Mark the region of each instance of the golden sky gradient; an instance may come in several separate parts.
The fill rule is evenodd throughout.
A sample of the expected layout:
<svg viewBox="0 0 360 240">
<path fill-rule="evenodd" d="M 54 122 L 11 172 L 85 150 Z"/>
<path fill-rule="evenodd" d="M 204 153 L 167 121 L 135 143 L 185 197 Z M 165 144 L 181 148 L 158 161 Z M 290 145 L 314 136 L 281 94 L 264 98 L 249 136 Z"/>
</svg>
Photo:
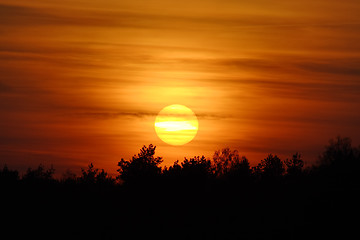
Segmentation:
<svg viewBox="0 0 360 240">
<path fill-rule="evenodd" d="M 253 163 L 257 163 L 269 153 L 274 153 L 286 158 L 296 151 L 302 152 L 305 161 L 312 162 L 322 150 L 328 139 L 339 135 L 351 137 L 357 146 L 360 142 L 360 4 L 358 0 L 247 1 L 225 0 L 176 1 L 156 0 L 37 0 L 0 0 L 0 162 L 19 169 L 40 164 L 52 165 L 61 172 L 68 167 L 75 171 L 91 162 L 97 167 L 104 168 L 111 173 L 116 173 L 116 165 L 121 157 L 128 159 L 144 145 L 153 144 L 157 146 L 157 154 L 164 157 L 164 164 L 169 165 L 178 159 L 200 155 L 211 157 L 215 150 L 225 147 L 236 148 Z M 199 130 L 194 140 L 183 146 L 171 146 L 161 141 L 155 134 L 154 123 L 157 114 L 164 106 L 181 103 L 194 111 L 199 121 Z"/>
</svg>

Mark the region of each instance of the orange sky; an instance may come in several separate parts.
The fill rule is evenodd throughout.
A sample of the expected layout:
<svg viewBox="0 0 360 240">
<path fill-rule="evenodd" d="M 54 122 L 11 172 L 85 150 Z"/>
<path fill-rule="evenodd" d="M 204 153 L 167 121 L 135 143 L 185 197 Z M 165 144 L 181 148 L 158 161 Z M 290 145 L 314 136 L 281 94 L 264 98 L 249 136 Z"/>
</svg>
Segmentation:
<svg viewBox="0 0 360 240">
<path fill-rule="evenodd" d="M 359 0 L 245 1 L 225 0 L 177 1 L 155 0 L 92 0 L 52 0 L 32 1 L 0 0 L 0 163 L 19 169 L 40 164 L 53 165 L 60 173 L 67 168 L 77 171 L 91 162 L 111 173 L 116 173 L 116 165 L 121 157 L 127 159 L 138 152 L 142 145 L 152 143 L 157 146 L 157 154 L 163 156 L 167 165 L 186 156 L 203 155 L 211 157 L 214 151 L 227 146 L 238 150 L 254 164 L 271 152 L 287 158 L 296 151 L 302 152 L 305 161 L 313 162 L 329 139 L 338 135 L 351 137 L 357 146 L 360 142 L 360 6 Z M 155 134 L 154 121 L 157 113 L 164 107 L 171 104 L 182 104 L 192 109 L 199 119 L 199 131 L 195 139 L 187 145 L 174 147 L 162 142 Z"/>
</svg>

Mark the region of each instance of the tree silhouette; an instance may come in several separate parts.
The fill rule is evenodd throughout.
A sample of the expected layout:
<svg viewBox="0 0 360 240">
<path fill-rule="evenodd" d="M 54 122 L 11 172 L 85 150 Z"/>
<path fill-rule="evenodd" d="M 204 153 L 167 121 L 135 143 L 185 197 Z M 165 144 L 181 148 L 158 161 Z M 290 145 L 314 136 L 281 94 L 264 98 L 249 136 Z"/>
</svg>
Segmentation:
<svg viewBox="0 0 360 240">
<path fill-rule="evenodd" d="M 326 178 L 332 181 L 334 180 L 339 182 L 346 180 L 346 182 L 355 182 L 359 180 L 354 176 L 358 176 L 357 172 L 360 167 L 360 148 L 352 147 L 352 143 L 350 138 L 342 138 L 338 135 L 336 138 L 329 141 L 329 145 L 325 146 L 325 150 L 319 157 L 319 161 L 320 165 L 312 169 L 321 176 Z"/>
<path fill-rule="evenodd" d="M 101 185 L 108 184 L 112 184 L 115 180 L 109 176 L 107 172 L 104 171 L 104 169 L 99 170 L 98 168 L 94 168 L 94 166 L 91 162 L 88 166 L 88 169 L 81 169 L 82 174 L 81 177 L 79 177 L 78 181 L 83 184 L 91 185 L 98 184 L 103 184 Z"/>
<path fill-rule="evenodd" d="M 295 153 L 292 157 L 291 159 L 287 159 L 285 160 L 285 164 L 287 168 L 287 174 L 291 176 L 298 176 L 302 173 L 302 169 L 304 165 L 304 163 L 301 157 L 301 154 L 299 153 Z"/>
<path fill-rule="evenodd" d="M 49 182 L 54 181 L 53 176 L 55 172 L 55 170 L 51 164 L 51 167 L 49 169 L 45 169 L 45 167 L 41 164 L 40 164 L 37 169 L 34 169 L 28 168 L 24 176 L 23 174 L 22 180 L 29 183 Z"/>
<path fill-rule="evenodd" d="M 114 180 L 102 169 L 95 168 L 92 163 L 82 170 L 79 177 L 68 170 L 60 180 L 53 177 L 55 171 L 52 167 L 48 169 L 41 165 L 34 169 L 29 168 L 19 180 L 19 172 L 10 170 L 5 166 L 0 170 L 1 202 L 11 211 L 3 211 L 5 225 L 3 235 L 10 236 L 5 230 L 23 229 L 28 239 L 33 229 L 40 229 L 34 233 L 38 235 L 42 230 L 44 237 L 59 231 L 64 237 L 101 238 L 136 238 L 143 234 L 147 237 L 185 238 L 234 239 L 238 238 L 275 239 L 284 238 L 303 239 L 316 232 L 318 238 L 327 238 L 323 234 L 333 235 L 333 229 L 338 230 L 340 236 L 352 229 L 356 229 L 355 223 L 348 219 L 353 219 L 351 214 L 358 210 L 358 202 L 360 149 L 352 146 L 350 139 L 337 137 L 329 142 L 320 156 L 318 165 L 303 173 L 304 163 L 300 154 L 296 153 L 284 162 L 276 155 L 270 154 L 251 170 L 248 160 L 228 148 L 215 152 L 213 160 L 198 156 L 186 158 L 181 162 L 177 161 L 170 167 L 161 168 L 162 157 L 155 157 L 155 145 L 142 146 L 139 153 L 126 162 L 123 158 L 118 164 L 119 177 L 125 184 L 107 188 L 103 191 L 102 186 L 115 186 Z M 90 227 L 95 231 L 84 231 Z M 163 224 L 160 231 L 159 223 Z"/>
<path fill-rule="evenodd" d="M 258 166 L 258 171 L 260 171 L 262 177 L 267 178 L 277 178 L 283 175 L 285 171 L 285 169 L 283 161 L 276 155 L 269 154 L 268 157 L 261 161 Z"/>
<path fill-rule="evenodd" d="M 19 179 L 19 175 L 18 171 L 14 170 L 9 170 L 6 164 L 3 168 L 4 169 L 0 170 L 0 183 L 9 184 L 11 184 L 17 182 Z"/>
<path fill-rule="evenodd" d="M 102 185 L 112 185 L 115 181 L 115 179 L 108 175 L 108 173 L 103 170 L 105 169 L 101 169 L 96 176 L 96 183 Z"/>
<path fill-rule="evenodd" d="M 74 173 L 69 169 L 68 169 L 62 174 L 61 181 L 62 183 L 71 184 L 75 184 L 77 180 L 77 177 L 75 173 Z"/>
<path fill-rule="evenodd" d="M 252 173 L 248 159 L 244 156 L 240 158 L 242 159 L 235 159 L 237 160 L 232 163 L 229 173 L 228 171 L 228 176 L 230 180 L 237 180 L 246 181 L 250 179 Z"/>
<path fill-rule="evenodd" d="M 236 150 L 232 151 L 228 148 L 223 148 L 225 149 L 215 151 L 214 155 L 213 156 L 213 166 L 215 175 L 218 177 L 226 175 L 230 170 L 232 168 L 236 165 L 238 165 L 240 161 L 240 157 L 238 151 Z"/>
<path fill-rule="evenodd" d="M 211 175 L 212 170 L 211 165 L 211 161 L 206 159 L 205 156 L 199 157 L 201 156 L 196 156 L 194 157 L 189 159 L 189 161 L 186 157 L 182 163 L 181 162 L 182 172 L 183 176 L 193 180 L 199 180 L 199 179 L 203 180 L 208 179 Z"/>
<path fill-rule="evenodd" d="M 182 167 L 179 163 L 179 160 L 176 160 L 173 165 L 169 167 L 167 167 L 165 166 L 162 172 L 163 177 L 164 176 L 166 180 L 179 180 L 182 176 Z"/>
<path fill-rule="evenodd" d="M 352 147 L 352 143 L 350 138 L 342 138 L 339 136 L 335 137 L 337 138 L 329 140 L 329 145 L 325 146 L 325 151 L 321 154 L 319 158 L 321 166 L 322 165 L 328 165 L 326 166 L 334 165 L 338 166 L 343 165 L 355 163 L 357 159 L 359 154 L 359 149 L 355 148 Z"/>
<path fill-rule="evenodd" d="M 165 167 L 162 173 L 163 178 L 167 184 L 175 184 L 177 187 L 182 185 L 187 187 L 192 186 L 198 186 L 198 184 L 202 184 L 207 183 L 212 179 L 213 175 L 213 171 L 211 161 L 205 158 L 205 156 L 196 156 L 189 159 L 185 158 L 179 165 L 179 160 L 175 161 L 173 165 L 169 167 Z"/>
<path fill-rule="evenodd" d="M 81 169 L 82 174 L 80 178 L 79 176 L 79 182 L 85 184 L 95 184 L 96 182 L 96 177 L 98 173 L 99 169 L 93 167 L 95 166 L 91 163 L 90 162 L 87 169 Z"/>
<path fill-rule="evenodd" d="M 138 154 L 133 156 L 131 160 L 126 160 L 122 159 L 118 162 L 119 170 L 118 168 L 119 175 L 117 178 L 122 180 L 126 183 L 133 183 L 131 184 L 137 183 L 154 180 L 160 176 L 161 172 L 161 167 L 159 166 L 163 161 L 161 157 L 154 157 L 156 148 L 157 147 L 150 144 L 149 147 L 143 146 Z"/>
</svg>

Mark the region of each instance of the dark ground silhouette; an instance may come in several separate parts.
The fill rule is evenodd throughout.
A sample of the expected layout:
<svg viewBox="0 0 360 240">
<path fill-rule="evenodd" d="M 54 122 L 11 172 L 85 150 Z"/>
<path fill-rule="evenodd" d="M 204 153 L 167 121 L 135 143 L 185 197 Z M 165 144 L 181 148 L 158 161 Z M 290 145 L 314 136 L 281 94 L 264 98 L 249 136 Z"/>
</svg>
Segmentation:
<svg viewBox="0 0 360 240">
<path fill-rule="evenodd" d="M 295 153 L 290 159 L 282 160 L 276 155 L 270 154 L 256 166 L 251 168 L 248 160 L 237 152 L 227 148 L 215 152 L 212 160 L 199 156 L 175 162 L 172 166 L 161 168 L 162 157 L 155 157 L 156 146 L 145 146 L 129 160 L 120 159 L 117 179 L 112 178 L 102 169 L 97 169 L 91 164 L 77 176 L 70 171 L 64 173 L 62 179 L 54 179 L 54 170 L 51 166 L 48 170 L 42 164 L 36 169 L 30 169 L 22 176 L 15 170 L 10 170 L 6 165 L 0 171 L 2 234 L 14 238 L 31 238 L 62 239 L 67 238 L 90 239 L 142 239 L 146 238 L 167 239 L 292 239 L 317 238 L 324 239 L 330 237 L 349 238 L 357 235 L 357 220 L 359 212 L 359 176 L 360 148 L 352 147 L 350 139 L 337 137 L 329 142 L 324 151 L 319 157 L 319 163 L 311 168 L 304 169 L 304 163 L 299 153 Z"/>
</svg>

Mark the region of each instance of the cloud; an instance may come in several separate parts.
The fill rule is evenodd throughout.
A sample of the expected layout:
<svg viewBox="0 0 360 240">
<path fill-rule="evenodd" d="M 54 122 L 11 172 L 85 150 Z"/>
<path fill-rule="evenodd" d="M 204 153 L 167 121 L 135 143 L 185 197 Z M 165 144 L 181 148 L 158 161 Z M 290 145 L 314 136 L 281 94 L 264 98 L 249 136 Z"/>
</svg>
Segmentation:
<svg viewBox="0 0 360 240">
<path fill-rule="evenodd" d="M 42 8 L 4 4 L 0 4 L 0 25 L 14 26 L 47 25 L 67 25 L 90 26 L 119 27 L 142 28 L 161 28 L 182 28 L 184 23 L 188 27 L 194 24 L 196 25 L 204 23 L 219 23 L 217 19 L 210 19 L 198 17 L 183 16 L 179 15 L 178 16 L 155 13 L 151 13 L 147 11 L 132 11 L 108 9 L 68 9 L 64 8 L 57 9 L 59 6 L 51 8 Z"/>
<path fill-rule="evenodd" d="M 88 118 L 105 120 L 110 119 L 114 119 L 126 117 L 127 118 L 137 118 L 156 117 L 158 113 L 159 112 L 140 112 L 142 111 L 136 112 L 114 111 L 113 112 L 109 111 L 108 112 L 104 111 L 100 112 L 83 112 L 72 114 L 75 116 L 82 118 Z M 213 120 L 217 120 L 230 117 L 231 116 L 221 116 L 217 114 L 205 113 L 199 113 L 195 115 L 198 117 L 196 118 L 202 119 Z"/>
<path fill-rule="evenodd" d="M 338 56 L 338 58 L 315 55 L 311 58 L 304 57 L 300 54 L 289 54 L 265 55 L 261 58 L 250 57 L 236 58 L 202 59 L 189 59 L 188 61 L 182 60 L 189 63 L 193 62 L 202 65 L 201 69 L 208 69 L 213 72 L 223 74 L 213 78 L 200 78 L 193 80 L 201 84 L 206 84 L 213 87 L 217 87 L 226 93 L 226 96 L 234 98 L 245 97 L 237 91 L 242 88 L 246 96 L 253 92 L 257 95 L 262 94 L 268 96 L 284 98 L 293 98 L 334 101 L 350 101 L 358 98 L 360 94 L 360 85 L 358 78 L 360 75 L 360 58 L 353 57 L 347 59 L 346 54 Z"/>
<path fill-rule="evenodd" d="M 103 120 L 110 119 L 114 119 L 122 117 L 139 118 L 150 117 L 158 115 L 156 114 L 158 113 L 146 112 L 82 112 L 80 113 L 76 113 L 75 115 L 79 117 L 82 117 L 96 119 L 105 119 Z"/>
<path fill-rule="evenodd" d="M 58 16 L 46 12 L 46 10 L 41 10 L 41 9 L 23 6 L 14 5 L 0 4 L 0 25 L 7 26 L 18 26 L 41 25 L 46 25 L 60 23 L 64 23 L 69 20 L 67 20 Z"/>
<path fill-rule="evenodd" d="M 30 23 L 29 22 L 23 20 L 29 20 L 29 18 L 31 18 L 39 20 L 39 21 L 44 20 L 44 15 L 37 11 L 32 8 L 20 6 L 0 4 L 0 21 L 1 25 L 10 25 L 8 24 L 14 25 L 26 23 Z"/>
<path fill-rule="evenodd" d="M 313 72 L 324 73 L 342 75 L 352 75 L 359 76 L 360 74 L 360 58 L 352 58 L 348 59 L 331 59 L 326 61 L 320 62 L 315 61 L 303 62 L 297 64 L 298 67 L 305 70 Z"/>
<path fill-rule="evenodd" d="M 13 88 L 8 85 L 1 82 L 0 83 L 0 93 L 8 93 L 13 91 Z"/>
<path fill-rule="evenodd" d="M 102 26 L 107 27 L 119 27 L 157 29 L 183 29 L 199 31 L 212 31 L 212 27 L 237 30 L 240 28 L 287 28 L 291 29 L 310 25 L 308 21 L 299 21 L 300 17 L 288 16 L 269 12 L 262 12 L 261 14 L 257 12 L 242 11 L 241 14 L 222 14 L 206 14 L 201 7 L 194 12 L 188 11 L 178 11 L 171 13 L 157 11 L 153 9 L 141 8 L 135 10 L 131 8 L 122 7 L 112 8 L 62 8 L 58 5 L 45 8 L 4 4 L 0 4 L 0 24 L 4 26 L 9 26 L 54 25 Z M 327 23 L 321 24 L 317 23 L 316 26 L 323 26 L 328 27 L 341 25 L 341 23 L 331 24 Z"/>
<path fill-rule="evenodd" d="M 218 67 L 235 70 L 256 70 L 260 73 L 265 73 L 282 71 L 284 73 L 288 73 L 297 69 L 310 72 L 314 72 L 334 74 L 345 75 L 360 75 L 360 58 L 347 58 L 341 55 L 336 58 L 330 58 L 317 56 L 312 59 L 304 57 L 298 54 L 292 54 L 288 53 L 281 55 L 265 55 L 259 58 L 254 57 L 232 58 L 204 59 L 182 59 L 178 61 L 186 63 L 201 63 L 208 67 Z"/>
<path fill-rule="evenodd" d="M 50 10 L 32 7 L 18 6 L 14 5 L 10 5 L 0 4 L 0 21 L 1 25 L 10 26 L 20 26 L 49 25 L 57 25 L 61 24 L 66 25 L 104 25 L 110 22 L 106 22 L 106 17 L 100 18 L 97 16 L 93 16 L 84 14 L 84 11 L 72 12 L 71 11 L 64 14 L 63 11 L 55 11 L 55 9 L 50 9 Z"/>
</svg>

